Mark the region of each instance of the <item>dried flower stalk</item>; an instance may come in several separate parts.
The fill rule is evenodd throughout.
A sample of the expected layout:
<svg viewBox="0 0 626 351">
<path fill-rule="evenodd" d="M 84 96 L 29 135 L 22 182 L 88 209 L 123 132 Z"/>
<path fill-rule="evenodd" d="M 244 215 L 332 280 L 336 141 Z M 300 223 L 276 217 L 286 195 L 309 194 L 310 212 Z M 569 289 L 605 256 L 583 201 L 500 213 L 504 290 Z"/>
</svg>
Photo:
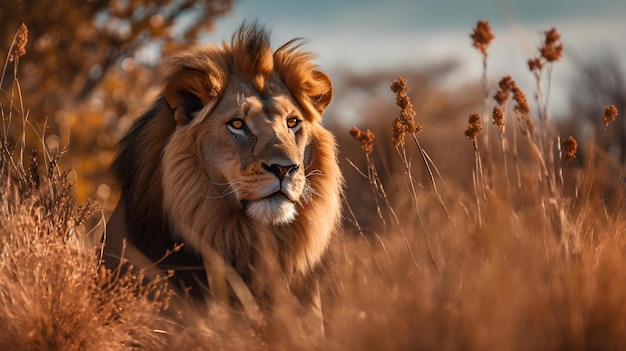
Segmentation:
<svg viewBox="0 0 626 351">
<path fill-rule="evenodd" d="M 545 32 L 546 37 L 544 45 L 540 47 L 541 56 L 547 61 L 551 63 L 559 60 L 563 55 L 564 51 L 563 44 L 559 42 L 560 35 L 554 27 L 550 30 Z"/>
<path fill-rule="evenodd" d="M 485 133 L 483 133 L 483 141 L 485 145 L 489 145 L 489 129 L 488 125 L 489 97 L 489 88 L 487 70 L 487 59 L 488 55 L 487 50 L 491 42 L 495 37 L 491 30 L 489 22 L 480 20 L 477 24 L 470 36 L 472 38 L 473 46 L 479 50 L 482 55 L 483 66 L 482 87 L 482 100 L 483 104 L 482 115 L 483 117 Z"/>
<path fill-rule="evenodd" d="M 513 99 L 515 100 L 516 104 L 514 108 L 515 110 L 516 111 L 522 114 L 526 115 L 530 113 L 530 107 L 525 94 L 516 84 L 513 90 Z"/>
<path fill-rule="evenodd" d="M 22 23 L 17 32 L 13 41 L 12 50 L 9 57 L 9 62 L 12 62 L 16 60 L 20 57 L 26 55 L 26 46 L 28 42 L 28 29 L 24 23 Z"/>
<path fill-rule="evenodd" d="M 483 56 L 487 56 L 487 50 L 491 42 L 495 37 L 491 31 L 491 28 L 489 22 L 480 20 L 474 29 L 472 34 L 470 35 L 473 41 L 473 46 L 479 50 L 483 55 Z"/>
<path fill-rule="evenodd" d="M 576 139 L 571 136 L 562 141 L 563 159 L 567 162 L 568 162 L 576 157 L 578 145 Z"/>
<path fill-rule="evenodd" d="M 498 129 L 501 137 L 505 136 L 504 135 L 505 129 L 505 116 L 503 108 L 500 106 L 495 106 L 492 113 L 492 123 L 497 126 Z"/>
<path fill-rule="evenodd" d="M 362 131 L 354 125 L 350 131 L 350 135 L 356 140 L 359 141 L 361 145 L 361 149 L 367 154 L 371 154 L 373 150 L 374 141 L 375 137 L 374 133 L 369 129 Z"/>
<path fill-rule="evenodd" d="M 396 95 L 396 104 L 401 110 L 401 114 L 392 122 L 393 134 L 392 141 L 395 147 L 404 142 L 404 137 L 406 133 L 414 134 L 422 132 L 422 126 L 413 121 L 416 114 L 410 99 L 406 93 L 409 89 L 405 78 L 400 77 L 391 83 L 391 89 Z"/>
<path fill-rule="evenodd" d="M 604 113 L 603 120 L 607 125 L 611 122 L 615 120 L 618 114 L 618 110 L 617 109 L 614 105 L 604 106 Z"/>
<path fill-rule="evenodd" d="M 536 58 L 530 59 L 527 61 L 529 69 L 532 72 L 536 75 L 539 75 L 542 70 L 544 66 L 544 64 L 543 60 L 539 57 L 534 57 Z"/>
<path fill-rule="evenodd" d="M 482 126 L 480 118 L 480 115 L 477 113 L 472 113 L 469 117 L 468 121 L 469 125 L 465 132 L 465 135 L 473 141 L 476 142 L 476 139 L 482 130 Z"/>
<path fill-rule="evenodd" d="M 499 83 L 500 91 L 499 89 L 494 98 L 501 106 L 505 104 L 509 97 L 509 94 L 512 93 L 513 99 L 516 103 L 514 110 L 522 114 L 526 114 L 530 113 L 530 107 L 526 98 L 526 96 L 516 83 L 511 76 L 504 76 Z"/>
<path fill-rule="evenodd" d="M 604 111 L 603 120 L 605 124 L 603 129 L 601 133 L 599 134 L 601 135 L 605 132 L 610 122 L 614 121 L 617 117 L 618 113 L 618 110 L 614 105 L 604 106 Z"/>
</svg>

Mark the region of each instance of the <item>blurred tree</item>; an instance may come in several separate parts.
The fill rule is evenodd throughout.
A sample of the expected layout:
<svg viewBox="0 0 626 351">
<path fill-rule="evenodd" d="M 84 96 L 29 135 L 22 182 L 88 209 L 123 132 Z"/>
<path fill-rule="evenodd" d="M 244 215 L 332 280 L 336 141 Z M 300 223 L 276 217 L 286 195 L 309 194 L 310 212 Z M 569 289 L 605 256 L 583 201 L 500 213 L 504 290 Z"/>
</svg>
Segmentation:
<svg viewBox="0 0 626 351">
<path fill-rule="evenodd" d="M 113 145 L 130 121 L 129 115 L 135 117 L 151 97 L 146 95 L 154 81 L 155 67 L 163 55 L 181 48 L 196 40 L 201 32 L 212 30 L 215 17 L 225 14 L 232 6 L 233 0 L 170 0 L 158 2 L 147 0 L 63 0 L 51 1 L 29 0 L 2 1 L 0 13 L 0 45 L 2 55 L 6 55 L 16 31 L 23 22 L 30 30 L 26 56 L 21 57 L 17 73 L 26 111 L 13 111 L 15 115 L 28 114 L 28 119 L 36 129 L 46 125 L 47 147 L 59 150 L 71 144 L 70 163 L 79 175 L 77 188 L 82 198 L 93 192 L 96 183 L 101 182 L 112 157 Z M 1 88 L 0 103 L 7 106 L 13 79 L 13 63 L 9 62 Z"/>
<path fill-rule="evenodd" d="M 170 46 L 162 44 L 195 40 L 201 31 L 212 29 L 213 20 L 230 9 L 232 0 L 173 0 L 156 3 L 148 0 L 62 0 L 56 1 L 20 0 L 4 2 L 0 14 L 0 38 L 5 48 L 9 47 L 13 35 L 22 22 L 28 26 L 31 42 L 28 49 L 29 59 L 27 72 L 28 84 L 21 87 L 29 94 L 29 99 L 39 102 L 42 94 L 53 106 L 60 96 L 62 101 L 85 98 L 96 87 L 108 71 L 120 63 L 123 58 L 132 57 L 149 47 L 157 56 Z M 29 91 L 32 85 L 37 91 Z M 61 90 L 64 94 L 57 94 Z"/>
</svg>

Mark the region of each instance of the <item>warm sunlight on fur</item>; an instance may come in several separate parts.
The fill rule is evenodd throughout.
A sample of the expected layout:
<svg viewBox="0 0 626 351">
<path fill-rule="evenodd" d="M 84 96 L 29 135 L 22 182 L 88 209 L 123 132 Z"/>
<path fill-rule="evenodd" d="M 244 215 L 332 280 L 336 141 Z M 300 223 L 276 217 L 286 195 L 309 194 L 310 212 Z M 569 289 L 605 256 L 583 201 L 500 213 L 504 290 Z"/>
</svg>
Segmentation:
<svg viewBox="0 0 626 351">
<path fill-rule="evenodd" d="M 151 109 L 138 120 L 119 144 L 119 155 L 112 167 L 122 191 L 121 201 L 111 220 L 107 245 L 114 250 L 124 236 L 153 263 L 182 239 L 187 248 L 166 258 L 160 268 L 177 270 L 178 283 L 192 287 L 192 295 L 209 285 L 200 272 L 215 250 L 241 275 L 255 297 L 267 295 L 267 278 L 261 275 L 276 266 L 283 285 L 293 292 L 297 284 L 307 287 L 295 296 L 305 304 L 316 300 L 317 283 L 314 272 L 319 272 L 332 235 L 339 223 L 342 176 L 337 163 L 335 139 L 320 123 L 322 114 L 332 98 L 332 86 L 327 76 L 316 70 L 311 54 L 300 50 L 299 43 L 292 41 L 272 52 L 266 31 L 255 24 L 241 27 L 230 44 L 219 46 L 198 46 L 169 59 L 164 65 L 165 89 Z"/>
</svg>

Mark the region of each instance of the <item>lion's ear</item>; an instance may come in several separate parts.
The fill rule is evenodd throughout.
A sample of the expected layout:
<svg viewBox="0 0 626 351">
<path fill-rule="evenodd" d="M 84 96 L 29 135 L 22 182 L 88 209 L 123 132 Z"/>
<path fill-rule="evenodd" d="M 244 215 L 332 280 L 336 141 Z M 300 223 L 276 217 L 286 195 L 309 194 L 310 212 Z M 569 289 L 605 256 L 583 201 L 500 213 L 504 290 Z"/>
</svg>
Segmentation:
<svg viewBox="0 0 626 351">
<path fill-rule="evenodd" d="M 332 84 L 328 76 L 320 71 L 313 71 L 312 77 L 313 79 L 313 85 L 311 90 L 309 93 L 309 97 L 315 108 L 321 115 L 330 103 L 331 102 L 333 93 Z"/>
<path fill-rule="evenodd" d="M 166 84 L 165 89 L 165 97 L 168 104 L 174 112 L 174 116 L 179 125 L 184 125 L 191 121 L 197 112 L 210 102 L 218 97 L 216 82 L 207 73 L 196 70 L 188 69 L 175 74 Z"/>
</svg>

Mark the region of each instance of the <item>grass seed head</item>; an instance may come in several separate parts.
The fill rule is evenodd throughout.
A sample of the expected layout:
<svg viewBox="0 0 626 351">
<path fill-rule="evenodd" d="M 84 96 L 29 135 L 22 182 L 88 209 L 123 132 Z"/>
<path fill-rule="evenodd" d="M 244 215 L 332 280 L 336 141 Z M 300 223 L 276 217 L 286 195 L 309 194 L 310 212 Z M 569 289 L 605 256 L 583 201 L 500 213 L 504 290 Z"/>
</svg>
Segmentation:
<svg viewBox="0 0 626 351">
<path fill-rule="evenodd" d="M 501 136 L 504 134 L 505 128 L 505 116 L 504 111 L 501 106 L 495 106 L 492 113 L 492 123 L 498 127 L 499 132 Z"/>
<path fill-rule="evenodd" d="M 373 150 L 374 141 L 375 137 L 373 132 L 369 129 L 362 131 L 354 125 L 350 131 L 350 135 L 356 140 L 360 142 L 362 150 L 368 154 L 370 154 Z"/>
<path fill-rule="evenodd" d="M 530 59 L 527 61 L 528 65 L 530 71 L 536 74 L 538 74 L 543 68 L 544 63 L 542 59 L 539 57 L 535 57 L 537 58 Z"/>
<path fill-rule="evenodd" d="M 530 107 L 525 95 L 523 92 L 512 78 L 512 77 L 507 75 L 502 78 L 499 82 L 499 89 L 494 96 L 494 98 L 498 104 L 498 105 L 503 106 L 507 101 L 511 92 L 513 95 L 513 99 L 515 102 L 514 110 L 521 114 L 530 114 Z"/>
<path fill-rule="evenodd" d="M 495 37 L 491 31 L 490 25 L 488 21 L 479 20 L 471 35 L 473 42 L 473 46 L 479 50 L 486 58 L 487 54 L 487 50 L 491 42 Z"/>
<path fill-rule="evenodd" d="M 396 146 L 403 143 L 405 133 L 418 133 L 422 131 L 422 126 L 418 124 L 414 121 L 415 113 L 414 109 L 409 97 L 406 93 L 409 89 L 405 78 L 401 77 L 392 82 L 391 89 L 396 95 L 396 105 L 400 108 L 401 112 L 399 116 L 392 122 L 393 134 L 392 142 Z"/>
<path fill-rule="evenodd" d="M 510 92 L 515 85 L 515 83 L 512 78 L 512 77 L 507 75 L 500 80 L 498 85 L 499 89 L 494 96 L 494 98 L 498 104 L 498 105 L 503 106 L 507 101 L 509 97 Z"/>
<path fill-rule="evenodd" d="M 604 113 L 603 120 L 605 123 L 605 125 L 607 125 L 611 122 L 615 120 L 618 114 L 618 110 L 617 109 L 614 105 L 604 106 Z"/>
<path fill-rule="evenodd" d="M 473 141 L 476 141 L 477 136 L 479 135 L 482 130 L 482 124 L 480 120 L 480 115 L 477 113 L 473 113 L 469 115 L 468 123 L 469 123 L 468 127 L 465 131 L 465 135 Z"/>
<path fill-rule="evenodd" d="M 571 136 L 561 142 L 562 143 L 563 157 L 565 161 L 569 161 L 576 157 L 577 150 L 578 144 L 576 140 L 576 139 Z"/>
<path fill-rule="evenodd" d="M 545 40 L 545 45 L 552 45 L 556 43 L 560 39 L 560 35 L 557 31 L 556 28 L 553 28 L 548 31 L 545 32 L 546 37 Z"/>
<path fill-rule="evenodd" d="M 506 92 L 502 90 L 498 90 L 494 96 L 494 98 L 498 104 L 498 105 L 503 106 L 506 102 L 507 101 L 509 96 L 509 92 Z"/>
<path fill-rule="evenodd" d="M 508 75 L 503 77 L 502 77 L 500 81 L 499 82 L 499 86 L 501 90 L 505 91 L 509 91 L 515 86 L 515 82 L 510 75 Z"/>
<path fill-rule="evenodd" d="M 20 57 L 26 55 L 26 46 L 28 42 L 28 29 L 26 25 L 22 23 L 17 32 L 14 39 L 13 45 L 13 49 L 9 57 L 9 62 L 12 62 L 16 60 Z"/>
<path fill-rule="evenodd" d="M 546 36 L 544 45 L 540 47 L 541 56 L 549 62 L 554 62 L 559 60 L 563 55 L 564 49 L 562 43 L 559 43 L 560 35 L 554 27 L 550 30 L 545 32 L 545 36 Z"/>
<path fill-rule="evenodd" d="M 516 104 L 514 108 L 515 110 L 516 111 L 524 115 L 528 115 L 530 112 L 530 107 L 525 94 L 516 84 L 512 90 L 513 92 L 513 99 L 515 100 Z"/>
</svg>

